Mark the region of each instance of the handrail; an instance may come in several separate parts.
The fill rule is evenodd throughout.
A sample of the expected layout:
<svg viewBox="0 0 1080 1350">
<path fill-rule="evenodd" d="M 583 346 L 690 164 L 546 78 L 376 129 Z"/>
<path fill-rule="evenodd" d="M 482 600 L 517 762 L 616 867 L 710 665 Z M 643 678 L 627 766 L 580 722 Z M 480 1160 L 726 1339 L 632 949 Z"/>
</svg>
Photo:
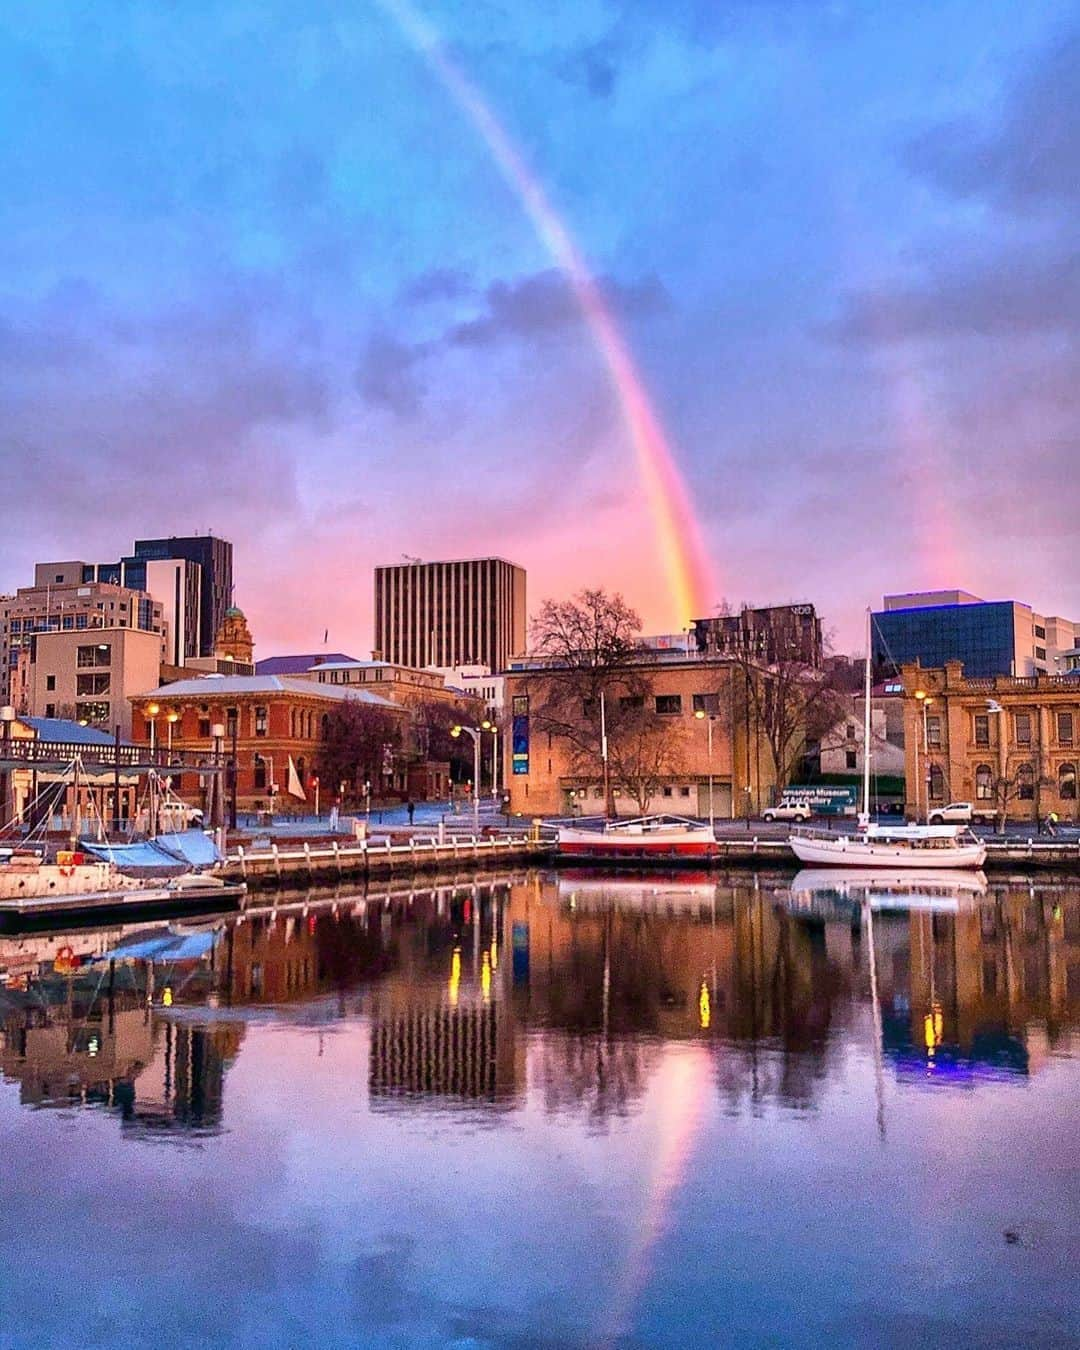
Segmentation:
<svg viewBox="0 0 1080 1350">
<path fill-rule="evenodd" d="M 97 745 L 78 742 L 48 741 L 26 738 L 0 740 L 0 761 L 18 762 L 26 765 L 68 763 L 78 759 L 85 765 L 132 767 L 183 770 L 188 772 L 225 768 L 230 762 L 229 754 L 210 751 L 181 750 L 135 745 Z"/>
</svg>

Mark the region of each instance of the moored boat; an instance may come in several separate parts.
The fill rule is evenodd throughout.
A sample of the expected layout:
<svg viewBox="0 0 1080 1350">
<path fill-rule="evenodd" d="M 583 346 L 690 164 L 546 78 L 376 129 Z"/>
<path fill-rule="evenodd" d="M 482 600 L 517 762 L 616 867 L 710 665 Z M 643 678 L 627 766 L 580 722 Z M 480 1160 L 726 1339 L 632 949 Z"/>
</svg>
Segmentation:
<svg viewBox="0 0 1080 1350">
<path fill-rule="evenodd" d="M 718 850 L 714 832 L 707 824 L 671 815 L 655 815 L 626 820 L 608 820 L 593 828 L 586 825 L 564 825 L 557 827 L 557 855 L 580 860 L 639 862 L 645 860 L 667 861 L 685 859 L 706 859 L 715 856 Z"/>
<path fill-rule="evenodd" d="M 794 830 L 789 837 L 790 846 L 800 862 L 816 866 L 898 869 L 975 869 L 981 867 L 986 857 L 986 844 L 964 827 L 944 826 L 899 825 L 891 826 L 867 825 L 856 832 L 846 833 L 807 829 Z"/>
</svg>

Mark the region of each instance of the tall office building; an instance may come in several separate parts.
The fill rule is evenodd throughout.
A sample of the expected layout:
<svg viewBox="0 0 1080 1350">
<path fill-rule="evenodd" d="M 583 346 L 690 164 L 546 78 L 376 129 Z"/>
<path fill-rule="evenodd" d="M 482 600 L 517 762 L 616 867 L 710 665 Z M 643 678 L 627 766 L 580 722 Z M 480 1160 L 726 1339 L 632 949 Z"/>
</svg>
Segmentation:
<svg viewBox="0 0 1080 1350">
<path fill-rule="evenodd" d="M 169 642 L 164 658 L 170 665 L 181 666 L 200 655 L 201 639 L 202 570 L 199 564 L 185 558 L 149 559 L 129 555 L 114 563 L 82 564 L 83 583 L 99 582 L 109 583 L 148 593 L 161 605 L 168 628 Z"/>
<path fill-rule="evenodd" d="M 986 602 L 964 591 L 953 591 L 885 595 L 883 610 L 873 615 L 873 656 L 876 670 L 890 673 L 917 661 L 925 668 L 941 668 L 949 660 L 963 661 L 965 677 L 985 678 L 1000 675 L 1024 677 L 1045 673 L 1065 673 L 1068 651 L 1074 646 L 1080 625 L 1057 616 L 1035 614 L 1029 605 L 1009 600 Z"/>
<path fill-rule="evenodd" d="M 510 656 L 524 650 L 526 631 L 526 570 L 500 558 L 435 562 L 412 562 L 375 568 L 375 645 L 381 658 L 395 664 L 414 667 L 436 666 L 441 667 L 481 664 L 493 671 L 506 670 Z"/>
<path fill-rule="evenodd" d="M 226 613 L 233 603 L 233 562 L 231 542 L 209 535 L 146 540 L 136 540 L 133 561 L 146 560 L 187 559 L 201 568 L 200 584 L 199 657 L 213 656 L 215 640 Z M 137 578 L 126 584 L 132 585 Z"/>
</svg>

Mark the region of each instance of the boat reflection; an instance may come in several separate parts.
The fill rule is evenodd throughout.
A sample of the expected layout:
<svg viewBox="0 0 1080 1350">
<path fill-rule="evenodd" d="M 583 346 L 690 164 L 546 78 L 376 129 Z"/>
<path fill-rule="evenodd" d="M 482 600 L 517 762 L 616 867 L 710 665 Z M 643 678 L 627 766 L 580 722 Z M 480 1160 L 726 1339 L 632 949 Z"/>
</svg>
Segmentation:
<svg viewBox="0 0 1080 1350">
<path fill-rule="evenodd" d="M 940 869 L 899 869 L 893 872 L 883 868 L 803 868 L 790 883 L 790 894 L 797 905 L 810 908 L 826 906 L 836 902 L 867 904 L 874 910 L 930 910 L 955 912 L 964 905 L 976 902 L 987 895 L 987 878 L 981 871 L 968 872 Z"/>
<path fill-rule="evenodd" d="M 989 881 L 981 875 L 888 874 L 806 870 L 794 878 L 741 871 L 642 877 L 531 873 L 421 887 L 270 897 L 221 922 L 210 943 L 117 928 L 0 939 L 0 1080 L 15 1084 L 26 1106 L 93 1106 L 117 1112 L 126 1129 L 175 1139 L 224 1127 L 227 1075 L 255 1024 L 288 1021 L 318 1031 L 333 1025 L 359 1028 L 365 1047 L 363 1089 L 369 1111 L 517 1111 L 533 1094 L 543 1110 L 601 1121 L 634 1110 L 672 1047 L 692 1047 L 729 1111 L 813 1110 L 873 1024 L 875 1053 L 903 1084 L 926 1080 L 968 1086 L 981 1074 L 1032 1075 L 1054 1055 L 1075 1053 L 1080 1022 L 1080 888 L 1076 883 Z M 119 959 L 153 949 L 155 961 Z"/>
</svg>

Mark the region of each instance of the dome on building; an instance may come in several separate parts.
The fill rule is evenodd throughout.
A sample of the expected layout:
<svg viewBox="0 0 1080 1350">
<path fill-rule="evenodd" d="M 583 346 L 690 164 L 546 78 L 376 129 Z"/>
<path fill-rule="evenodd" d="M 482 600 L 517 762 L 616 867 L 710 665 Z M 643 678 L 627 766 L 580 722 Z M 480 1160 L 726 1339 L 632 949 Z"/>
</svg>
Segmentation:
<svg viewBox="0 0 1080 1350">
<path fill-rule="evenodd" d="M 253 641 L 244 612 L 235 605 L 225 611 L 215 642 L 215 656 L 220 660 L 248 663 L 253 663 Z"/>
</svg>

